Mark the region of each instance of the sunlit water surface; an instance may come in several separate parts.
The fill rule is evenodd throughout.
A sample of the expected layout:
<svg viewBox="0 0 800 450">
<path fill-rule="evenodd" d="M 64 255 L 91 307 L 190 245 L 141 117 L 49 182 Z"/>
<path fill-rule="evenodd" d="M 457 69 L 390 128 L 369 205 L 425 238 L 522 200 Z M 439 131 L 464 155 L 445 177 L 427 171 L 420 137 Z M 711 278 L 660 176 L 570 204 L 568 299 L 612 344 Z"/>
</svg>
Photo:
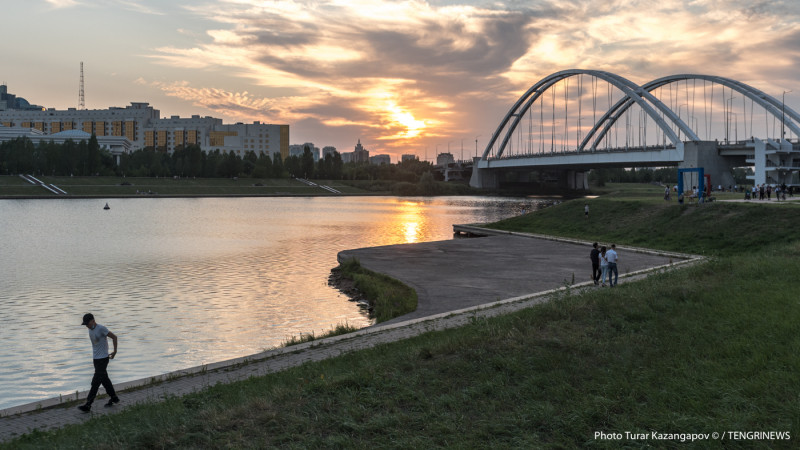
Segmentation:
<svg viewBox="0 0 800 450">
<path fill-rule="evenodd" d="M 538 208 L 540 200 L 468 197 L 410 198 L 380 197 L 291 198 L 111 199 L 111 210 L 102 210 L 106 200 L 0 200 L 0 409 L 89 388 L 93 368 L 87 329 L 80 326 L 82 314 L 90 312 L 120 338 L 118 355 L 108 368 L 113 382 L 118 383 L 255 353 L 280 345 L 287 338 L 309 332 L 322 333 L 343 322 L 360 328 L 372 324 L 361 308 L 326 283 L 339 251 L 371 246 L 451 239 L 453 224 L 490 222 Z"/>
</svg>

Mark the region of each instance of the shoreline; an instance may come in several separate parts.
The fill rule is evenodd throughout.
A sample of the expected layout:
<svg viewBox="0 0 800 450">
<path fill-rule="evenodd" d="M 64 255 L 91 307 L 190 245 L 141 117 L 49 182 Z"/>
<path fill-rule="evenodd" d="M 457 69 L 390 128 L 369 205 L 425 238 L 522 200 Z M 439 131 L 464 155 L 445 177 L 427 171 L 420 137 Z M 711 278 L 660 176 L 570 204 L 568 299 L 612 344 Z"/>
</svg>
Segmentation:
<svg viewBox="0 0 800 450">
<path fill-rule="evenodd" d="M 274 348 L 250 355 L 199 365 L 148 377 L 121 383 L 114 386 L 118 392 L 133 391 L 194 377 L 213 371 L 222 371 L 268 360 L 287 353 L 300 352 L 306 348 L 404 326 L 433 320 L 465 312 L 492 308 L 494 306 L 536 298 L 566 289 L 561 283 L 555 283 L 561 287 L 548 287 L 525 294 L 508 296 L 501 299 L 496 298 L 476 304 L 455 305 L 450 303 L 447 310 L 430 313 L 419 316 L 414 314 L 421 309 L 425 311 L 421 297 L 417 311 L 399 316 L 386 322 L 372 324 L 352 333 L 319 339 L 301 344 Z M 620 273 L 620 279 L 637 279 L 659 270 L 678 268 L 704 261 L 704 256 L 645 248 L 624 246 L 619 248 L 627 252 L 670 257 L 677 259 L 666 264 L 645 268 L 628 273 Z M 18 405 L 0 410 L 0 417 L 7 417 L 68 406 L 86 397 L 89 390 L 85 390 Z M 496 230 L 473 225 L 453 225 L 454 229 L 467 228 L 475 232 L 483 232 L 487 235 L 504 235 L 571 245 L 588 243 L 575 239 L 571 239 L 554 236 Z M 468 241 L 482 241 L 489 238 L 481 238 L 444 240 L 431 243 L 404 244 L 391 246 L 371 247 L 340 252 L 339 260 L 345 255 L 364 250 L 374 249 L 395 255 L 400 248 L 423 247 L 438 243 L 454 243 L 457 247 Z M 362 294 L 352 286 L 352 282 L 342 277 L 337 268 L 332 269 L 327 282 L 347 296 L 349 301 L 366 302 Z M 569 288 L 595 288 L 588 282 L 572 284 Z M 416 283 L 406 283 L 419 292 L 429 290 Z M 375 272 L 387 274 L 379 268 L 370 268 Z M 101 388 L 101 396 L 105 395 Z M 499 250 L 502 254 L 507 251 Z"/>
</svg>

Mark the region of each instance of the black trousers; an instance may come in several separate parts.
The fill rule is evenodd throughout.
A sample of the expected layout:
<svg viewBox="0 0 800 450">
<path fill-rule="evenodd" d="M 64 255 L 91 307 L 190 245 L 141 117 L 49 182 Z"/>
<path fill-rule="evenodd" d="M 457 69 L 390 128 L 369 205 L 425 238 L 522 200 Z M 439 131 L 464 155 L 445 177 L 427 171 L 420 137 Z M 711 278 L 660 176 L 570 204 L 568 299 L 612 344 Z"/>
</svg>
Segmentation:
<svg viewBox="0 0 800 450">
<path fill-rule="evenodd" d="M 99 359 L 93 359 L 95 371 L 91 383 L 91 387 L 87 397 L 86 403 L 90 405 L 92 404 L 97 394 L 100 385 L 102 385 L 107 393 L 111 398 L 115 398 L 116 394 L 107 372 L 107 367 L 109 363 L 109 357 Z"/>
<path fill-rule="evenodd" d="M 594 282 L 598 282 L 601 276 L 601 271 L 599 266 L 599 262 L 595 264 L 593 261 L 592 266 L 592 278 Z"/>
</svg>

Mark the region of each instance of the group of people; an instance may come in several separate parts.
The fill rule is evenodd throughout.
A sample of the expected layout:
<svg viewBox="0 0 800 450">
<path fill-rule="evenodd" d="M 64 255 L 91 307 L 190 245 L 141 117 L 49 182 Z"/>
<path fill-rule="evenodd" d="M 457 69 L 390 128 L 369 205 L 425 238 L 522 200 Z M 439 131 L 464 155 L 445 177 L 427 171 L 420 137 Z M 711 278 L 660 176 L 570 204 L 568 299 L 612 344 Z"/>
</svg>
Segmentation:
<svg viewBox="0 0 800 450">
<path fill-rule="evenodd" d="M 595 285 L 606 286 L 606 279 L 610 287 L 615 287 L 618 283 L 618 253 L 617 255 L 615 244 L 611 244 L 609 249 L 605 246 L 598 247 L 598 243 L 595 242 L 590 253 L 590 257 L 592 264 L 592 279 Z"/>
<path fill-rule="evenodd" d="M 787 192 L 791 198 L 793 195 L 793 186 L 788 188 L 784 182 L 783 184 L 774 186 L 767 184 L 754 185 L 751 190 L 751 194 L 750 198 L 754 199 L 758 198 L 760 200 L 771 200 L 774 191 L 776 200 L 786 200 Z M 745 199 L 749 199 L 747 195 Z"/>
</svg>

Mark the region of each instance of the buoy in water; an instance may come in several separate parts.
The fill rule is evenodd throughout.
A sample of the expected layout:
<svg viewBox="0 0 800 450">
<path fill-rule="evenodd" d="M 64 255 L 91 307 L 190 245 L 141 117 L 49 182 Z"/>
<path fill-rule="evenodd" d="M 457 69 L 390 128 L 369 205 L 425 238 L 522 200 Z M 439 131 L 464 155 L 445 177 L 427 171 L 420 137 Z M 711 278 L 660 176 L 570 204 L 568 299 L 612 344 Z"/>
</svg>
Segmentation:
<svg viewBox="0 0 800 450">
<path fill-rule="evenodd" d="M 105 210 L 109 210 L 110 208 L 108 204 L 109 203 L 106 203 L 103 209 Z"/>
</svg>

